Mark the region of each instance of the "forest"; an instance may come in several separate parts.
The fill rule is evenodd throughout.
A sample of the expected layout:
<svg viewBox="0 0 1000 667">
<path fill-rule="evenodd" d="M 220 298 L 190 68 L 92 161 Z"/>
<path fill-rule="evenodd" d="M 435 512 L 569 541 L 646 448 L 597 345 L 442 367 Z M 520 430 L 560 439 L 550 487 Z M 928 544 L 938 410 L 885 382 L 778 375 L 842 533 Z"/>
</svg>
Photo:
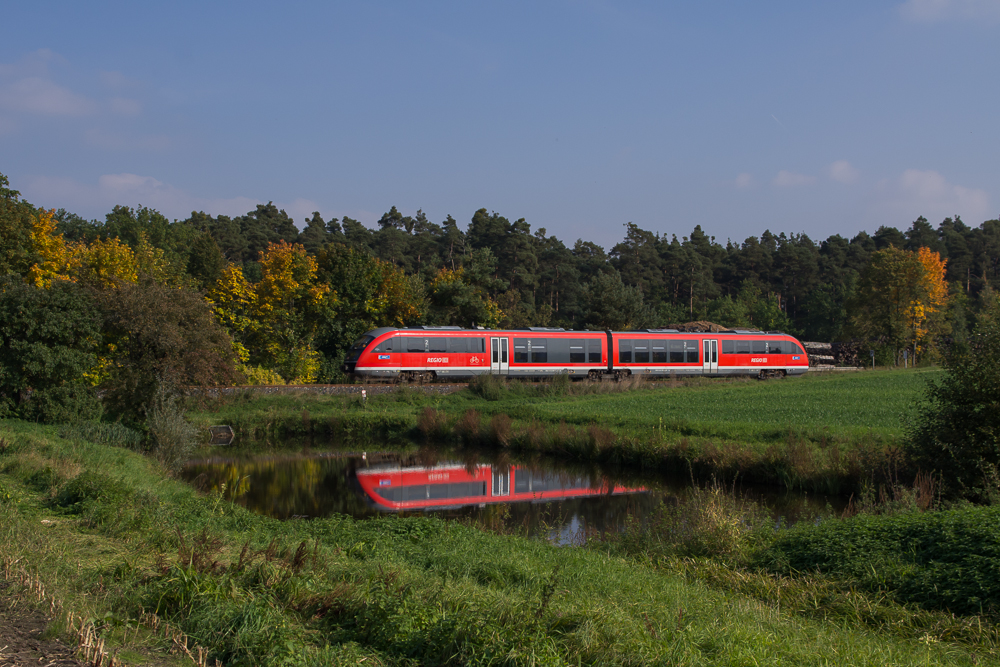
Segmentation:
<svg viewBox="0 0 1000 667">
<path fill-rule="evenodd" d="M 264 384 L 338 382 L 344 352 L 359 335 L 377 326 L 450 325 L 495 327 L 560 326 L 569 329 L 640 329 L 706 319 L 726 326 L 778 330 L 817 341 L 862 340 L 878 350 L 880 364 L 895 364 L 904 352 L 930 361 L 943 349 L 964 341 L 976 314 L 1000 285 L 1000 220 L 969 226 L 956 216 L 934 225 L 920 216 L 904 232 L 889 224 L 849 239 L 836 234 L 817 242 L 804 234 L 764 232 L 724 244 L 697 225 L 685 235 L 658 233 L 626 223 L 624 239 L 609 249 L 580 238 L 570 245 L 521 218 L 514 221 L 482 207 L 464 226 L 451 216 L 436 224 L 419 211 L 412 218 L 391 207 L 373 230 L 348 217 L 325 220 L 318 212 L 299 225 L 271 202 L 237 217 L 194 212 L 186 219 L 172 221 L 148 207 L 115 206 L 102 220 L 88 220 L 71 212 L 25 201 L 0 173 L 0 310 L 4 313 L 0 345 L 0 411 L 17 413 L 29 389 L 36 393 L 35 410 L 54 410 L 89 387 L 104 386 L 120 398 L 122 415 L 135 410 L 136 395 L 148 401 L 158 383 L 192 384 L 239 383 Z M 30 369 L 17 360 L 30 352 L 37 358 Z M 45 408 L 48 385 L 60 397 Z"/>
</svg>

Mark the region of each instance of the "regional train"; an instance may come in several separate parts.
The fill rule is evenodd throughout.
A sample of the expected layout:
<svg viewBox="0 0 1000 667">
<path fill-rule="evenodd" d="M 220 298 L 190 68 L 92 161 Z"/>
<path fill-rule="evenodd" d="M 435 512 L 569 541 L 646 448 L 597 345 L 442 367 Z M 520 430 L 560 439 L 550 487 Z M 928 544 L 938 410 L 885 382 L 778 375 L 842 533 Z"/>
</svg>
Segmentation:
<svg viewBox="0 0 1000 667">
<path fill-rule="evenodd" d="M 403 466 L 391 464 L 378 465 L 357 471 L 357 479 L 371 507 L 384 511 L 443 510 L 475 505 L 482 506 L 495 503 L 528 502 L 542 503 L 570 499 L 646 492 L 644 487 L 630 488 L 604 481 L 595 483 L 583 476 L 537 472 L 516 466 L 505 467 L 486 465 L 469 467 L 459 462 L 445 462 L 432 466 Z"/>
<path fill-rule="evenodd" d="M 681 332 L 675 329 L 652 329 L 625 331 L 581 331 L 536 327 L 525 329 L 500 330 L 424 326 L 411 328 L 380 328 L 368 332 L 355 342 L 346 355 L 343 370 L 355 378 L 393 381 L 468 380 L 481 373 L 528 379 L 539 379 L 565 374 L 573 379 L 622 380 L 630 376 L 657 378 L 698 375 L 709 376 L 751 375 L 761 379 L 804 374 L 809 368 L 808 357 L 799 341 L 785 333 L 741 330 L 722 333 L 701 333 Z"/>
</svg>

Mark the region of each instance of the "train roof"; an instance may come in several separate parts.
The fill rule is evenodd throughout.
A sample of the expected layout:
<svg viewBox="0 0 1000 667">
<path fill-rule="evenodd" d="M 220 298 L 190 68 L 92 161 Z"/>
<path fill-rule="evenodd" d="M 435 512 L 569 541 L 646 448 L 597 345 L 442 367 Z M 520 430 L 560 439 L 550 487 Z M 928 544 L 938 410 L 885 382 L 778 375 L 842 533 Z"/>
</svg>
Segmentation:
<svg viewBox="0 0 1000 667">
<path fill-rule="evenodd" d="M 403 328 L 393 327 L 383 327 L 372 330 L 366 334 L 376 337 L 384 334 L 400 332 L 427 333 L 435 332 L 478 333 L 520 332 L 582 334 L 601 334 L 607 332 L 602 330 L 568 330 L 563 328 L 549 327 L 530 327 L 522 328 L 490 329 L 478 327 L 469 329 L 456 326 L 438 326 L 422 325 Z M 647 328 L 645 329 L 620 330 L 612 331 L 613 334 L 627 334 L 650 333 L 658 334 L 739 335 L 765 336 L 772 335 L 791 335 L 781 331 L 765 331 L 746 329 L 741 328 L 727 331 L 712 332 L 694 331 L 681 331 L 677 329 L 657 328 Z"/>
</svg>

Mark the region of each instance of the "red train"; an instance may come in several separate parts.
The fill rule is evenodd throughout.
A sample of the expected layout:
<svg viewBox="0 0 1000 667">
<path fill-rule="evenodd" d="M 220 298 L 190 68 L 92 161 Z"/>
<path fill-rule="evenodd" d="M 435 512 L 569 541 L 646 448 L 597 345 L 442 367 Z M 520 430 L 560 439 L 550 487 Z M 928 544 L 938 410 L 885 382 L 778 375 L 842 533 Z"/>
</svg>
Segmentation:
<svg viewBox="0 0 1000 667">
<path fill-rule="evenodd" d="M 494 503 L 529 502 L 544 502 L 601 495 L 644 492 L 645 488 L 630 488 L 604 483 L 595 487 L 586 477 L 561 474 L 540 473 L 516 466 L 499 468 L 488 465 L 475 466 L 471 469 L 461 463 L 454 462 L 427 467 L 418 466 L 380 465 L 357 471 L 357 478 L 370 504 L 379 509 L 388 511 L 411 510 L 437 510 Z"/>
<path fill-rule="evenodd" d="M 762 378 L 804 374 L 808 369 L 808 358 L 799 340 L 780 332 L 684 333 L 671 329 L 653 329 L 630 331 L 570 331 L 554 328 L 536 328 L 513 330 L 463 329 L 459 327 L 424 327 L 413 328 L 379 328 L 364 334 L 348 351 L 343 368 L 345 372 L 363 378 L 395 380 L 467 379 L 485 373 L 524 378 L 543 378 L 566 373 L 574 378 L 619 379 L 632 375 L 663 377 L 674 375 L 752 375 Z"/>
</svg>

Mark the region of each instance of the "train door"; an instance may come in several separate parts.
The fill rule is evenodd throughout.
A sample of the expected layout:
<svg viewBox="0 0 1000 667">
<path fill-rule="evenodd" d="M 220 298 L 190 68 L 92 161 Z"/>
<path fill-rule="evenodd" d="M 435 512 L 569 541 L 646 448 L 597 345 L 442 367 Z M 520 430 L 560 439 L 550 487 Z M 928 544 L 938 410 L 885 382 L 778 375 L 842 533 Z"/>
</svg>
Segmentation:
<svg viewBox="0 0 1000 667">
<path fill-rule="evenodd" d="M 713 375 L 718 374 L 718 340 L 703 340 L 703 374 L 708 375 Z"/>
<path fill-rule="evenodd" d="M 508 339 L 505 337 L 491 337 L 491 374 L 507 375 L 509 363 L 508 356 Z"/>
<path fill-rule="evenodd" d="M 511 468 L 507 467 L 503 468 L 493 467 L 492 472 L 492 496 L 497 497 L 506 496 L 510 496 L 510 478 Z"/>
</svg>

